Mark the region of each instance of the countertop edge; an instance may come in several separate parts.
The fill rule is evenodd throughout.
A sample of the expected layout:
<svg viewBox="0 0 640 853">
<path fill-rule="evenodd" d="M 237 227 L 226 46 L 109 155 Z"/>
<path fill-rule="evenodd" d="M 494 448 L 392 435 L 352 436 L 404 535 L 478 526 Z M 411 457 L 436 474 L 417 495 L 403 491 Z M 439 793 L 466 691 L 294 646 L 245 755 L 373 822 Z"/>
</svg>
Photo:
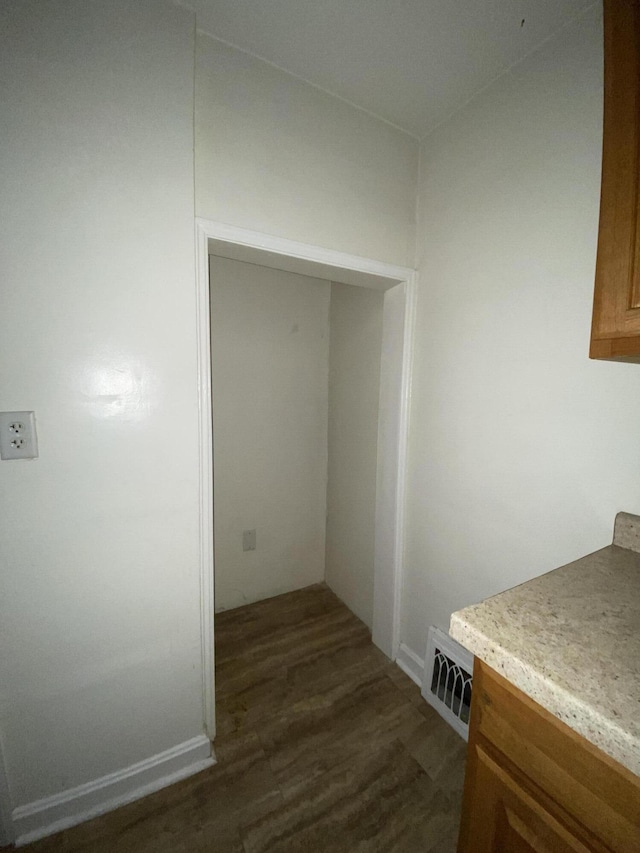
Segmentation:
<svg viewBox="0 0 640 853">
<path fill-rule="evenodd" d="M 449 634 L 457 641 L 490 667 L 504 677 L 526 695 L 606 754 L 640 777 L 640 745 L 631 734 L 559 685 L 555 683 L 464 620 L 458 612 L 451 615 Z"/>
</svg>

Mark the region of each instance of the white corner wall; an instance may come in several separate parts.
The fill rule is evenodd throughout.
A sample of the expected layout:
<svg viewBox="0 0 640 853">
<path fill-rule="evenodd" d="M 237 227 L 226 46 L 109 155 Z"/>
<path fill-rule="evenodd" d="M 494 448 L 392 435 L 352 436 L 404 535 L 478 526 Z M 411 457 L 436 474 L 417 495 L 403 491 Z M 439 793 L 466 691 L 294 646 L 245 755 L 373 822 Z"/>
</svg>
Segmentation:
<svg viewBox="0 0 640 853">
<path fill-rule="evenodd" d="M 215 584 L 217 610 L 228 609 L 320 582 L 324 579 L 327 473 L 327 431 L 330 282 L 219 257 L 210 256 L 214 448 Z M 243 552 L 242 531 L 257 530 L 257 549 Z"/>
<path fill-rule="evenodd" d="M 2 564 L 0 686 L 0 729 L 13 808 L 25 806 L 167 752 L 176 771 L 174 749 L 203 734 L 198 545 L 198 414 L 196 390 L 193 218 L 193 17 L 185 10 L 151 0 L 87 3 L 82 0 L 7 0 L 0 8 L 2 103 L 0 172 L 3 238 L 0 320 L 0 410 L 35 409 L 40 455 L 36 461 L 0 462 L 0 559 Z M 28 809 L 30 829 L 37 828 L 40 812 Z"/>
<path fill-rule="evenodd" d="M 330 313 L 328 464 L 326 553 L 325 578 L 327 583 L 348 607 L 371 628 L 373 616 L 373 598 L 378 426 L 384 292 L 332 282 Z"/>
<path fill-rule="evenodd" d="M 413 264 L 418 142 L 401 131 L 276 68 L 198 32 L 196 74 L 196 212 L 201 217 L 336 250 L 406 266 Z"/>
<path fill-rule="evenodd" d="M 600 11 L 597 5 L 495 83 L 426 140 L 422 149 L 418 251 L 420 277 L 413 380 L 408 477 L 408 519 L 402 640 L 422 657 L 430 623 L 447 629 L 451 612 L 610 543 L 616 511 L 640 512 L 640 372 L 635 365 L 592 362 L 588 352 L 598 217 L 602 124 L 602 36 Z"/>
</svg>

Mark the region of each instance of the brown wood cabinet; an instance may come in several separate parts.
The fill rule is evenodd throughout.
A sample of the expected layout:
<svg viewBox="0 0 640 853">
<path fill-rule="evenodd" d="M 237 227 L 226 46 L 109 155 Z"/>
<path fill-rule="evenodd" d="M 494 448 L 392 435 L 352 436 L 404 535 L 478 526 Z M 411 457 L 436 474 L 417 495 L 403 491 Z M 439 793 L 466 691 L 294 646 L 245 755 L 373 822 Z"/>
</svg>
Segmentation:
<svg viewBox="0 0 640 853">
<path fill-rule="evenodd" d="M 584 853 L 640 853 L 640 779 L 584 739 L 476 658 L 474 673 L 469 745 L 458 853 L 563 853 L 569 851 Z"/>
<path fill-rule="evenodd" d="M 640 362 L 640 0 L 604 0 L 604 70 L 605 76 L 602 181 L 599 231 L 590 354 L 592 358 Z"/>
</svg>

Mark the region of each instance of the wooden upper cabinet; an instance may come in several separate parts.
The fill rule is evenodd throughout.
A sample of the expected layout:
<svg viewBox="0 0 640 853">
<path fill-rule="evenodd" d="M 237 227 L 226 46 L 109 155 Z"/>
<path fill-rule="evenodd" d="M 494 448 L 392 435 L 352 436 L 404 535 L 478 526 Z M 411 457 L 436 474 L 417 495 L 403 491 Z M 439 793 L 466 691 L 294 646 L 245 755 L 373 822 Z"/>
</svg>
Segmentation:
<svg viewBox="0 0 640 853">
<path fill-rule="evenodd" d="M 640 362 L 640 0 L 604 0 L 604 124 L 601 203 L 590 356 L 594 358 Z"/>
</svg>

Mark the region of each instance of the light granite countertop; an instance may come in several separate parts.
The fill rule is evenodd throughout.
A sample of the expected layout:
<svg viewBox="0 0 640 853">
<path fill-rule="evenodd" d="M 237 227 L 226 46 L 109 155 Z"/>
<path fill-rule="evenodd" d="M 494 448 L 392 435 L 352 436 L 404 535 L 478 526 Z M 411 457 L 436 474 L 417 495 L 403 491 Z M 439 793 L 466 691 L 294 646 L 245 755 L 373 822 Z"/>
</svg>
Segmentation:
<svg viewBox="0 0 640 853">
<path fill-rule="evenodd" d="M 613 544 L 585 557 L 451 615 L 450 635 L 530 697 L 606 753 L 640 777 L 640 517 L 619 512 L 615 524 Z"/>
</svg>

